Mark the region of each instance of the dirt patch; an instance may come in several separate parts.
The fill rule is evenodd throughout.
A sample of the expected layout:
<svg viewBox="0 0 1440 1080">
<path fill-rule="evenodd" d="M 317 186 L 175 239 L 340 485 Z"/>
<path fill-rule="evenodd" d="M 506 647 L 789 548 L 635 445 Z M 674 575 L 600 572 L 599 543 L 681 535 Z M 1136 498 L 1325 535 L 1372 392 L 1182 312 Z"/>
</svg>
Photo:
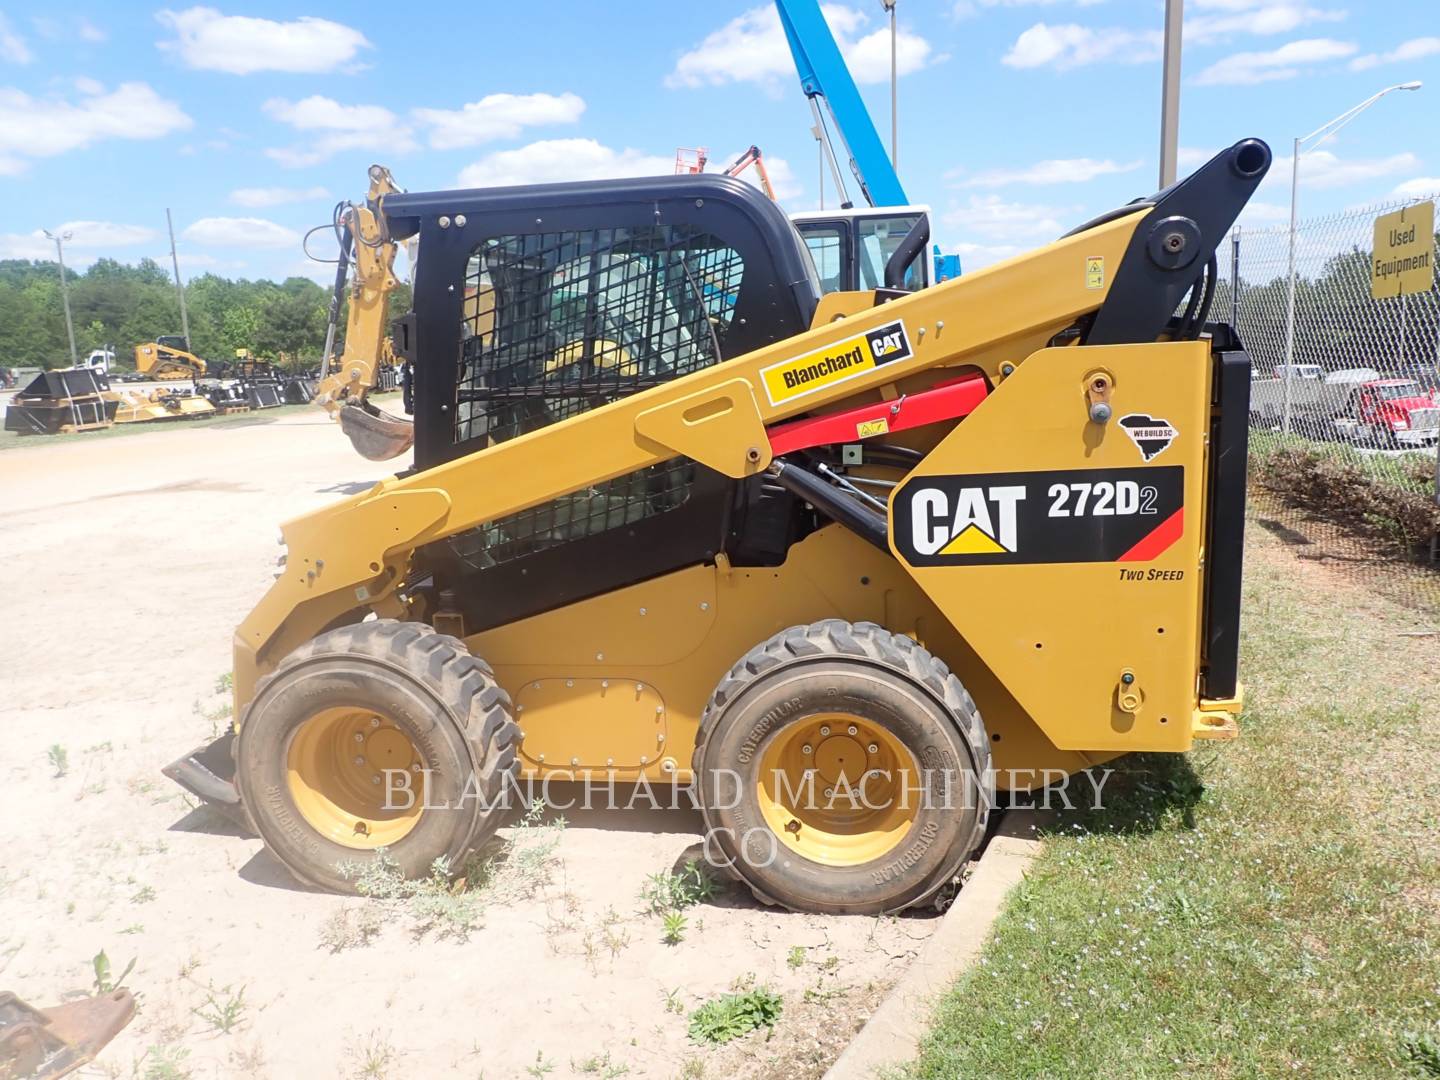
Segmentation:
<svg viewBox="0 0 1440 1080">
<path fill-rule="evenodd" d="M 158 773 L 163 764 L 208 739 L 228 721 L 215 682 L 230 666 L 230 635 L 272 580 L 277 524 L 381 478 L 391 470 L 357 458 L 334 426 L 301 412 L 265 425 L 167 431 L 102 442 L 67 441 L 16 451 L 0 479 L 8 517 L 7 611 L 23 616 L 0 620 L 5 693 L 0 699 L 6 754 L 0 769 L 0 816 L 15 824 L 0 871 L 0 985 L 40 1005 L 93 987 L 95 955 L 104 950 L 116 976 L 135 960 L 124 985 L 141 994 L 140 1013 L 91 1074 L 224 1077 L 362 1076 L 607 1076 L 803 1077 L 820 1075 L 937 926 L 937 918 L 818 917 L 767 909 L 734 890 L 688 909 L 681 941 L 666 945 L 661 920 L 639 898 L 649 876 L 675 866 L 698 839 L 699 818 L 685 811 L 565 812 L 567 822 L 542 881 L 528 897 L 487 905 L 469 937 L 418 937 L 410 921 L 371 903 L 313 892 L 296 885 L 256 841 L 191 803 Z M 688 1014 L 706 999 L 744 986 L 769 986 L 785 1001 L 778 1026 L 721 1047 L 699 1046 L 687 1034 Z"/>
</svg>

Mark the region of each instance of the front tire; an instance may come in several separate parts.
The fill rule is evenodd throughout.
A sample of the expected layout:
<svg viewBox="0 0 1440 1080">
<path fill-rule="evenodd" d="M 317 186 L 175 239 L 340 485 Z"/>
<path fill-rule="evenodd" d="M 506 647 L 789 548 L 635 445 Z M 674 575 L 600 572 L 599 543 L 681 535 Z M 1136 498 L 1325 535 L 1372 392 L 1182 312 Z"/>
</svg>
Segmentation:
<svg viewBox="0 0 1440 1080">
<path fill-rule="evenodd" d="M 502 790 L 515 769 L 518 734 L 508 695 L 495 682 L 492 670 L 456 640 L 420 623 L 376 619 L 325 632 L 286 657 L 274 672 L 261 681 L 239 727 L 236 743 L 236 784 L 246 808 L 270 850 L 299 881 L 333 891 L 356 892 L 356 867 L 378 860 L 381 848 L 407 878 L 424 877 L 442 856 L 454 870 L 493 834 L 502 817 Z"/>
<path fill-rule="evenodd" d="M 994 796 L 988 739 L 974 701 L 941 661 L 909 639 L 874 624 L 827 620 L 783 631 L 752 650 L 721 681 L 703 714 L 693 764 L 707 826 L 706 857 L 746 883 L 760 901 L 802 911 L 863 914 L 898 911 L 927 901 L 957 874 L 983 837 Z"/>
</svg>

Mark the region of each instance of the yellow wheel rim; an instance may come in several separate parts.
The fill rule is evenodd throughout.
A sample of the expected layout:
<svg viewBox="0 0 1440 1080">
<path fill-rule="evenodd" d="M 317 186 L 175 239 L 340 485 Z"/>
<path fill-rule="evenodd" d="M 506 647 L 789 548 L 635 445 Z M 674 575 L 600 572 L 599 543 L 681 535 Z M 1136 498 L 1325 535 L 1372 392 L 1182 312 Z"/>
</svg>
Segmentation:
<svg viewBox="0 0 1440 1080">
<path fill-rule="evenodd" d="M 775 732 L 762 753 L 756 794 L 761 813 L 783 849 L 826 866 L 855 866 L 883 857 L 903 842 L 918 813 L 920 769 L 914 756 L 896 736 L 876 722 L 843 713 L 813 715 Z"/>
<path fill-rule="evenodd" d="M 292 738 L 287 757 L 287 781 L 290 795 L 304 820 L 324 837 L 343 846 L 365 850 L 391 845 L 408 835 L 418 822 L 425 800 L 423 761 L 408 735 L 382 714 L 358 708 L 339 707 L 323 710 L 304 722 Z M 409 777 L 391 776 L 387 785 L 386 770 L 403 770 Z M 386 809 L 387 788 L 392 791 L 393 809 Z M 408 779 L 409 793 L 403 790 Z"/>
</svg>

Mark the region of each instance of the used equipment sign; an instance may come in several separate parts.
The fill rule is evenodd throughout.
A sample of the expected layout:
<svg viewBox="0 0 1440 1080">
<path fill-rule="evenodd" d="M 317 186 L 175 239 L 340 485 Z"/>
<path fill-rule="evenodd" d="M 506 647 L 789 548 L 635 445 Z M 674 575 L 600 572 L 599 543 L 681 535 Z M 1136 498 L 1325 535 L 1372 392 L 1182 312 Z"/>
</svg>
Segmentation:
<svg viewBox="0 0 1440 1080">
<path fill-rule="evenodd" d="M 1435 244 L 1434 203 L 1427 201 L 1375 218 L 1371 274 L 1371 292 L 1373 298 L 1379 299 L 1429 291 L 1432 285 L 1435 262 Z"/>
</svg>

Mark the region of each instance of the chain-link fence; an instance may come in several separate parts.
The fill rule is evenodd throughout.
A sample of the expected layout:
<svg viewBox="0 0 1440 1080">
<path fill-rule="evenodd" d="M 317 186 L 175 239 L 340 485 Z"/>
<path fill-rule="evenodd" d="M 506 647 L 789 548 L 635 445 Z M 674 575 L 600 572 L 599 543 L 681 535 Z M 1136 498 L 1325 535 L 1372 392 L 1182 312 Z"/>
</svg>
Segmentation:
<svg viewBox="0 0 1440 1080">
<path fill-rule="evenodd" d="M 1252 509 L 1258 521 L 1297 546 L 1301 554 L 1346 565 L 1388 591 L 1397 588 L 1424 605 L 1440 608 L 1440 507 L 1437 503 L 1437 443 L 1440 439 L 1440 287 L 1430 251 L 1431 288 L 1413 295 L 1373 298 L 1371 286 L 1375 218 L 1429 201 L 1413 199 L 1364 207 L 1301 223 L 1292 236 L 1290 228 L 1238 229 L 1220 251 L 1220 279 L 1213 316 L 1234 322 L 1253 360 L 1251 450 Z"/>
</svg>

